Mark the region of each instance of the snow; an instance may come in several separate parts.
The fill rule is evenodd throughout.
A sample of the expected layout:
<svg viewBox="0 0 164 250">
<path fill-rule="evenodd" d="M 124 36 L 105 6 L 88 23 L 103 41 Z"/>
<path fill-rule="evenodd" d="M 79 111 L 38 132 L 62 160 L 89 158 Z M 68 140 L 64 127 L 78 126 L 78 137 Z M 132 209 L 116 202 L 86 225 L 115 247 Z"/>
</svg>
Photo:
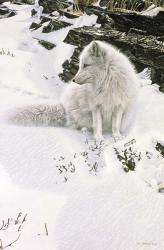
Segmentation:
<svg viewBox="0 0 164 250">
<path fill-rule="evenodd" d="M 157 7 L 157 6 L 153 4 L 151 5 L 145 10 L 141 12 L 141 16 L 142 15 L 153 17 L 157 16 L 159 13 L 159 12 L 164 11 L 164 8 L 162 7 Z"/>
<path fill-rule="evenodd" d="M 74 47 L 63 42 L 70 28 L 86 25 L 95 25 L 97 17 L 84 15 L 72 21 L 72 26 L 46 34 L 41 33 L 41 29 L 31 32 L 28 27 L 37 17 L 30 17 L 31 6 L 25 5 L 16 5 L 8 3 L 4 4 L 17 11 L 17 15 L 11 18 L 0 20 L 0 51 L 4 49 L 4 54 L 0 56 L 0 187 L 0 226 L 10 218 L 8 227 L 4 230 L 0 230 L 0 243 L 3 248 L 13 242 L 11 249 L 20 250 L 27 250 L 31 249 L 42 250 L 117 250 L 164 249 L 164 216 L 163 211 L 164 203 L 163 194 L 157 191 L 164 185 L 164 162 L 162 156 L 154 148 L 157 141 L 164 142 L 163 126 L 164 122 L 164 95 L 158 91 L 158 85 L 152 85 L 147 71 L 139 75 L 141 83 L 140 91 L 133 110 L 129 111 L 128 118 L 132 125 L 123 130 L 126 136 L 124 140 L 115 143 L 110 134 L 105 134 L 106 142 L 94 142 L 92 135 L 65 128 L 41 127 L 24 127 L 6 124 L 3 119 L 7 110 L 19 106 L 38 103 L 50 103 L 58 101 L 65 84 L 59 79 L 58 75 L 62 70 L 62 63 L 73 55 Z M 142 157 L 140 161 L 136 158 L 136 171 L 125 173 L 113 149 L 129 149 L 129 144 L 137 155 L 141 153 Z M 43 48 L 34 38 L 44 39 L 58 45 L 50 51 Z M 16 222 L 19 215 L 18 224 Z"/>
</svg>

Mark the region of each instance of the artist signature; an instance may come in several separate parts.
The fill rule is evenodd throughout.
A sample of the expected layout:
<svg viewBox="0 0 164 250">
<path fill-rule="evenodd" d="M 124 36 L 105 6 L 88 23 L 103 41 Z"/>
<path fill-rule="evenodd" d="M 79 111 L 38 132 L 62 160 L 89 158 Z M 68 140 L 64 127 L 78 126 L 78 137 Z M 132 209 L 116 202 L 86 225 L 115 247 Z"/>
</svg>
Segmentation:
<svg viewBox="0 0 164 250">
<path fill-rule="evenodd" d="M 153 246 L 157 246 L 157 243 L 153 242 L 137 242 L 137 245 L 142 245 Z"/>
</svg>

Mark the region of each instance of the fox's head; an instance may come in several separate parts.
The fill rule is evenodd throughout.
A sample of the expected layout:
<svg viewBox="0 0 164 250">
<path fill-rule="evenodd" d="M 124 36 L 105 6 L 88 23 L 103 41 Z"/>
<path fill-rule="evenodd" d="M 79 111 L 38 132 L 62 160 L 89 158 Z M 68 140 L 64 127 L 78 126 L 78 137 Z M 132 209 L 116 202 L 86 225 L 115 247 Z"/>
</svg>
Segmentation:
<svg viewBox="0 0 164 250">
<path fill-rule="evenodd" d="M 88 45 L 86 46 L 80 56 L 79 69 L 73 80 L 75 83 L 80 84 L 84 84 L 89 83 L 93 84 L 100 80 L 103 76 L 105 72 L 106 66 L 106 52 L 103 46 L 102 47 L 102 42 L 98 41 L 93 41 Z"/>
</svg>

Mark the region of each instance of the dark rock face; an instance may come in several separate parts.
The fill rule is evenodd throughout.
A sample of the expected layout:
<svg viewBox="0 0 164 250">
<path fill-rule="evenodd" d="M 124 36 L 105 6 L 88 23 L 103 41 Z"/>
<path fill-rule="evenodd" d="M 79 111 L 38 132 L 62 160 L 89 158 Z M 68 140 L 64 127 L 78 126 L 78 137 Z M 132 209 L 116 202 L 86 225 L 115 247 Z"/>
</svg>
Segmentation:
<svg viewBox="0 0 164 250">
<path fill-rule="evenodd" d="M 3 5 L 0 9 L 0 15 L 4 15 L 9 13 L 9 9 L 7 7 L 3 7 Z"/>
<path fill-rule="evenodd" d="M 34 9 L 32 9 L 31 12 L 31 16 L 35 16 L 37 13 L 38 12 Z"/>
<path fill-rule="evenodd" d="M 30 30 L 35 30 L 41 27 L 43 25 L 33 22 L 30 26 Z"/>
<path fill-rule="evenodd" d="M 52 13 L 54 11 L 58 11 L 59 9 L 63 9 L 68 7 L 70 4 L 65 0 L 45 0 L 47 1 L 43 0 L 39 0 L 39 5 L 43 6 L 44 9 L 43 10 L 44 13 Z"/>
<path fill-rule="evenodd" d="M 9 0 L 0 0 L 0 4 L 1 4 L 8 1 Z"/>
<path fill-rule="evenodd" d="M 70 23 L 67 23 L 63 21 L 60 21 L 57 17 L 56 19 L 49 17 L 42 16 L 41 19 L 40 23 L 37 23 L 33 22 L 30 27 L 30 31 L 31 29 L 32 31 L 42 27 L 42 24 L 46 22 L 49 22 L 47 26 L 44 26 L 42 32 L 44 33 L 48 33 L 71 25 Z M 53 49 L 56 45 L 48 41 L 37 39 L 40 45 L 41 45 L 45 48 L 49 50 Z"/>
<path fill-rule="evenodd" d="M 164 145 L 162 145 L 162 144 L 158 142 L 156 145 L 156 147 L 155 147 L 158 152 L 161 152 L 159 153 L 163 156 L 161 157 L 164 157 Z"/>
<path fill-rule="evenodd" d="M 5 6 L 1 5 L 0 6 L 0 19 L 5 18 L 11 17 L 15 15 L 16 15 L 16 11 L 11 10 Z"/>
<path fill-rule="evenodd" d="M 27 4 L 31 5 L 34 4 L 35 0 L 12 0 L 11 2 L 15 4 L 19 4 L 19 5 L 23 4 Z"/>
<path fill-rule="evenodd" d="M 101 0 L 100 2 L 100 6 L 103 7 L 108 6 L 106 5 L 110 2 L 107 0 Z"/>
<path fill-rule="evenodd" d="M 62 73 L 59 75 L 62 80 L 66 82 L 70 81 L 75 75 L 77 73 L 79 66 L 78 67 L 79 63 L 79 56 L 82 49 L 83 48 L 77 48 L 75 49 L 70 61 L 68 60 L 65 61 L 63 65 L 63 73 Z"/>
<path fill-rule="evenodd" d="M 62 21 L 61 21 L 57 19 L 53 19 L 53 21 L 52 19 L 46 27 L 45 25 L 42 32 L 45 33 L 47 33 L 58 30 L 62 28 L 64 28 L 71 25 L 72 24 Z"/>
<path fill-rule="evenodd" d="M 54 48 L 55 46 L 56 48 L 56 45 L 47 41 L 43 40 L 38 40 L 39 44 L 41 45 L 48 50 L 50 50 Z"/>
<path fill-rule="evenodd" d="M 159 13 L 156 17 L 153 18 L 140 15 L 133 13 L 126 13 L 122 14 L 110 13 L 109 16 L 110 17 L 114 20 L 116 27 L 117 30 L 128 32 L 133 28 L 140 30 L 145 31 L 145 35 L 150 35 L 161 36 L 164 34 L 164 12 L 161 12 L 162 14 Z"/>
<path fill-rule="evenodd" d="M 33 22 L 30 27 L 31 30 L 35 30 L 41 27 L 43 23 L 50 21 L 51 21 L 51 18 L 42 16 L 41 19 L 40 23 L 37 23 Z"/>
<path fill-rule="evenodd" d="M 46 17 L 42 16 L 41 19 L 40 23 L 37 23 L 33 22 L 30 27 L 31 30 L 35 30 L 43 26 L 41 25 L 46 22 L 50 22 L 45 26 L 44 25 L 42 32 L 45 33 L 49 33 L 53 31 L 54 31 L 70 26 L 71 24 L 60 20 L 57 18 Z"/>
<path fill-rule="evenodd" d="M 63 9 L 61 9 L 57 11 L 61 14 L 60 15 L 64 16 L 63 15 L 68 18 L 70 19 L 74 19 L 79 17 L 76 13 L 70 12 Z"/>
</svg>

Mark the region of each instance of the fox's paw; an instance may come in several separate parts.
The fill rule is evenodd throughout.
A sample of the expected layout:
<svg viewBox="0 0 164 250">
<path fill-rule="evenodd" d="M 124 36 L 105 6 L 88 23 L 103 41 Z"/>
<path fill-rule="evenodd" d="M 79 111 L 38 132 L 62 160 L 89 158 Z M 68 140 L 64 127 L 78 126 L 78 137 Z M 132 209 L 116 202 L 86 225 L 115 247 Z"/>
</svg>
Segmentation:
<svg viewBox="0 0 164 250">
<path fill-rule="evenodd" d="M 125 137 L 126 136 L 119 134 L 121 135 L 113 135 L 114 141 L 116 142 L 124 139 Z"/>
<path fill-rule="evenodd" d="M 94 137 L 95 141 L 98 142 L 104 141 L 104 139 L 103 135 L 99 134 L 95 134 Z"/>
</svg>

